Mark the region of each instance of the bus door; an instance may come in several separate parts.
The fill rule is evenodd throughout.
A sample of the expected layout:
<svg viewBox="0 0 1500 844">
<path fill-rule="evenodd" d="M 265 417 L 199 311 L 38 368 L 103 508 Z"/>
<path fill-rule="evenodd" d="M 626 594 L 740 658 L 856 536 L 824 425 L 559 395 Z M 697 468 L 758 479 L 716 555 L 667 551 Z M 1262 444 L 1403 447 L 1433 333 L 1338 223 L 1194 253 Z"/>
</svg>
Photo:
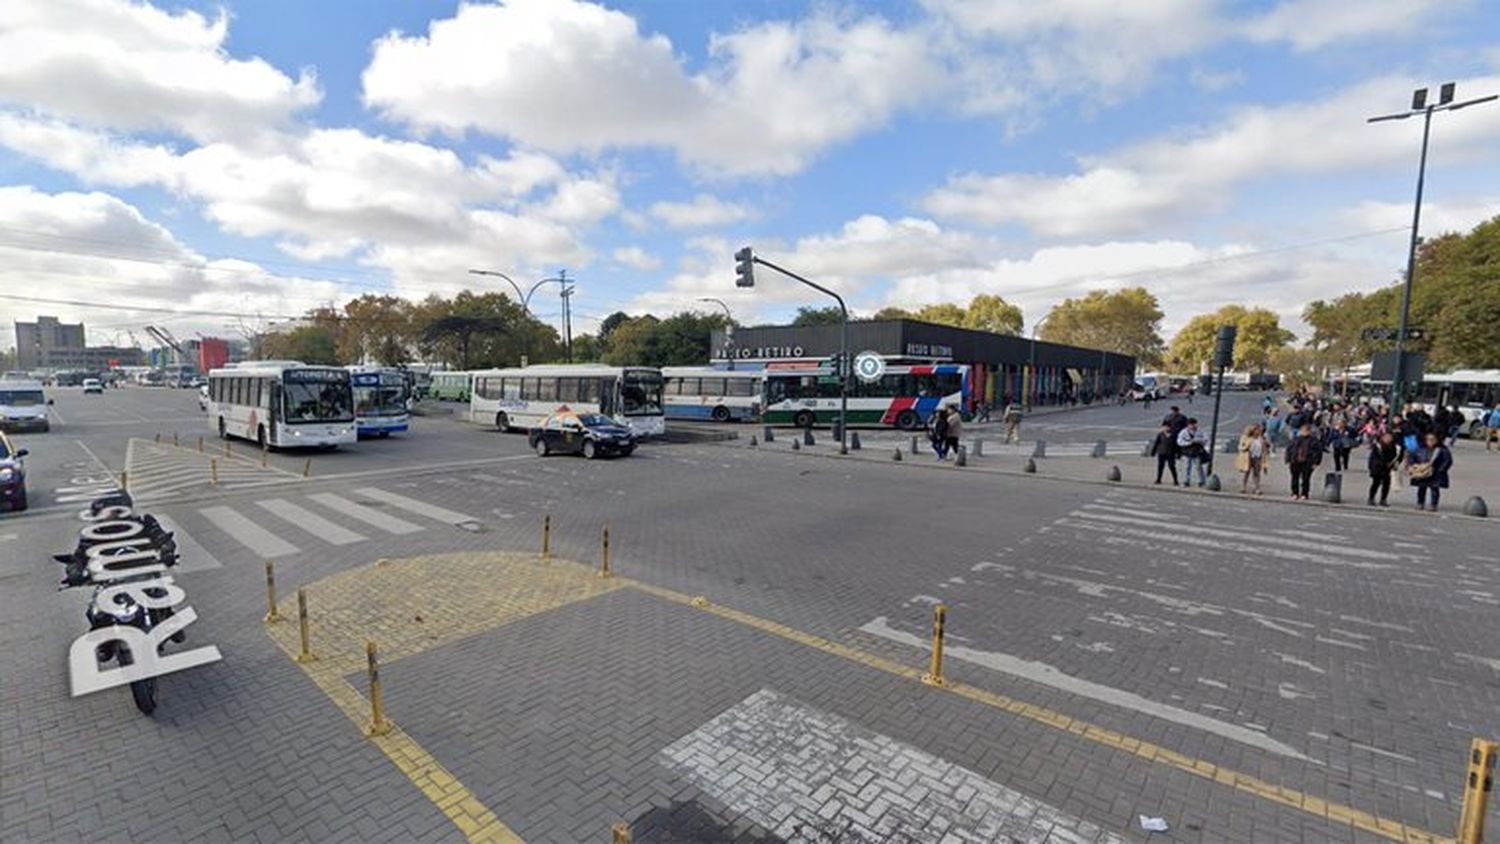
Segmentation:
<svg viewBox="0 0 1500 844">
<path fill-rule="evenodd" d="M 268 384 L 270 395 L 268 418 L 268 442 L 279 445 L 279 424 L 283 418 L 282 395 L 282 383 L 278 380 L 271 380 Z"/>
<path fill-rule="evenodd" d="M 600 379 L 599 390 L 600 413 L 606 416 L 614 418 L 619 407 L 619 401 L 618 392 L 620 379 L 606 379 Z"/>
</svg>

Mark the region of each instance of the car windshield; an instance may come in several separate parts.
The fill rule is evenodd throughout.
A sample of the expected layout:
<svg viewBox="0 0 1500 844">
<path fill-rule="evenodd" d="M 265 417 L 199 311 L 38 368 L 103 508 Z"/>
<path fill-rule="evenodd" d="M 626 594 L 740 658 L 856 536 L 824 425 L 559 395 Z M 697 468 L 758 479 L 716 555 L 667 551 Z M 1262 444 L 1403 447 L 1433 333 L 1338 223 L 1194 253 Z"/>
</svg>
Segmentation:
<svg viewBox="0 0 1500 844">
<path fill-rule="evenodd" d="M 584 426 L 589 427 L 611 426 L 616 424 L 613 420 L 608 417 L 601 414 L 581 414 L 576 417 Z"/>
<path fill-rule="evenodd" d="M 348 421 L 353 419 L 352 397 L 346 372 L 331 370 L 300 370 L 285 373 L 283 390 L 286 421 L 290 423 L 332 421 Z"/>
<path fill-rule="evenodd" d="M 23 407 L 38 406 L 44 404 L 44 396 L 40 390 L 0 390 L 0 406 Z"/>
</svg>

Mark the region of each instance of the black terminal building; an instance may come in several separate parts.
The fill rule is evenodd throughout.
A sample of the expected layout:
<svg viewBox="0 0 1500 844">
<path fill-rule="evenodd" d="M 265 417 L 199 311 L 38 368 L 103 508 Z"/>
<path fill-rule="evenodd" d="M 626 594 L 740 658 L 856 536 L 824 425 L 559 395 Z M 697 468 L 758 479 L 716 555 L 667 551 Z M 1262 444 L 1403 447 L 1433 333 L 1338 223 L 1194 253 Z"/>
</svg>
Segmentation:
<svg viewBox="0 0 1500 844">
<path fill-rule="evenodd" d="M 1109 400 L 1128 392 L 1134 381 L 1137 360 L 1132 356 L 1026 338 L 905 319 L 850 321 L 848 328 L 849 353 L 874 352 L 893 362 L 926 363 L 949 362 L 971 365 L 975 399 L 997 408 L 1012 400 L 1036 406 Z M 731 339 L 722 330 L 712 332 L 711 364 L 761 367 L 769 362 L 826 359 L 840 352 L 840 324 L 801 326 L 764 326 L 735 328 Z"/>
</svg>

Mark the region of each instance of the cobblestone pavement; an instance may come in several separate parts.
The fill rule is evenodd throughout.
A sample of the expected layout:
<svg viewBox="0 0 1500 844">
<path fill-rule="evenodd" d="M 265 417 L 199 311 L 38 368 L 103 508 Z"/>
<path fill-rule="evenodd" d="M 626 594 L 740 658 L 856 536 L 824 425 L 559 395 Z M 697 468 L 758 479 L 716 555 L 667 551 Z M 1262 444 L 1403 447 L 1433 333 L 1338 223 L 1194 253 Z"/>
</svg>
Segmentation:
<svg viewBox="0 0 1500 844">
<path fill-rule="evenodd" d="M 1138 815 L 1165 817 L 1173 841 L 1353 840 L 1450 833 L 1456 822 L 1462 765 L 1470 736 L 1490 734 L 1500 692 L 1500 632 L 1489 621 L 1500 598 L 1493 524 L 1456 518 L 1397 518 L 1356 510 L 911 467 L 728 444 L 651 447 L 624 461 L 524 457 L 524 443 L 451 425 L 431 435 L 490 444 L 467 465 L 401 465 L 161 502 L 187 556 L 180 579 L 199 615 L 188 641 L 220 646 L 224 662 L 164 678 L 157 716 L 139 717 L 122 690 L 69 699 L 63 663 L 69 641 L 84 629 L 82 593 L 54 593 L 55 567 L 43 554 L 69 546 L 78 522 L 63 512 L 0 520 L 0 678 L 0 838 L 7 840 L 464 840 L 513 834 L 530 841 L 606 840 L 610 824 L 624 819 L 642 841 L 801 839 L 730 791 L 689 777 L 662 754 L 762 692 L 792 703 L 812 726 L 883 747 L 864 764 L 914 753 L 993 785 L 993 799 L 1048 808 L 1069 832 L 1141 839 Z M 308 586 L 323 662 L 301 666 L 288 656 L 295 624 L 266 625 L 264 562 L 274 560 L 286 614 L 295 587 Z M 397 738 L 369 738 L 361 645 L 382 638 L 385 701 Z M 933 602 L 948 605 L 946 690 L 922 685 Z M 403 561 L 466 560 L 469 568 L 401 580 Z M 551 575 L 536 559 L 544 513 L 553 516 Z M 595 577 L 607 525 L 615 580 Z"/>
</svg>

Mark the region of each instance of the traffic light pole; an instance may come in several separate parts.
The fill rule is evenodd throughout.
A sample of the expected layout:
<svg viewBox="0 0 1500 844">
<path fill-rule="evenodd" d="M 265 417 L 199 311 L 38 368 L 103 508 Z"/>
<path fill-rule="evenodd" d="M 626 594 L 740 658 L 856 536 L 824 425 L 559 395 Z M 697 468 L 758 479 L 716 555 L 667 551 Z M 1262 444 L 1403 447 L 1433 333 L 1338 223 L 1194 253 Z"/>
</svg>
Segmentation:
<svg viewBox="0 0 1500 844">
<path fill-rule="evenodd" d="M 1412 227 L 1410 234 L 1408 260 L 1398 321 L 1392 391 L 1389 413 L 1393 416 L 1397 413 L 1404 413 L 1405 381 L 1405 355 L 1404 346 L 1407 330 L 1418 248 L 1420 241 L 1419 232 L 1420 216 L 1425 176 L 1425 165 L 1428 151 L 1431 120 L 1434 108 L 1429 105 L 1424 111 L 1424 124 Z"/>
<path fill-rule="evenodd" d="M 847 402 L 849 371 L 848 328 L 849 318 L 845 302 L 839 294 L 808 279 L 764 259 L 751 255 L 753 262 L 763 265 L 800 282 L 835 299 L 841 310 L 841 334 L 838 372 L 840 389 L 840 402 L 838 432 L 841 453 L 847 452 Z"/>
</svg>

